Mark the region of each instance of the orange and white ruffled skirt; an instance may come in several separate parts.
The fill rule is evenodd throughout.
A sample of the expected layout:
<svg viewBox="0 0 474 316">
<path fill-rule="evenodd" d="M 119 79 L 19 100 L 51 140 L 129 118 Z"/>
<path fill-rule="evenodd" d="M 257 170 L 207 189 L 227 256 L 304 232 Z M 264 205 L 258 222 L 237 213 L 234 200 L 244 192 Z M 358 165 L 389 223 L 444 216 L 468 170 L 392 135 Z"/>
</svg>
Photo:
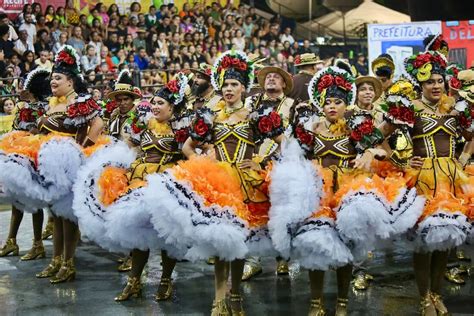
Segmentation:
<svg viewBox="0 0 474 316">
<path fill-rule="evenodd" d="M 290 257 L 298 260 L 302 266 L 311 269 L 320 269 L 325 270 L 331 267 L 340 267 L 353 261 L 354 257 L 365 256 L 368 251 L 374 249 L 381 240 L 388 239 L 404 232 L 414 225 L 422 209 L 424 200 L 416 196 L 416 191 L 406 189 L 405 180 L 391 177 L 385 179 L 356 171 L 337 167 L 329 168 L 321 168 L 304 159 L 299 149 L 290 141 L 283 149 L 283 158 L 274 168 L 270 193 L 272 205 L 270 215 L 270 230 L 273 242 L 283 256 Z M 290 215 L 284 213 L 288 209 L 295 212 Z M 402 212 L 393 211 L 397 206 Z"/>
<path fill-rule="evenodd" d="M 72 197 L 71 190 L 78 170 L 84 160 L 96 150 L 108 142 L 108 138 L 102 138 L 99 144 L 83 149 L 70 137 L 58 135 L 53 133 L 46 135 L 35 135 L 22 131 L 13 131 L 3 136 L 0 140 L 0 182 L 3 187 L 3 197 L 24 211 L 32 212 L 49 205 L 58 216 L 62 216 L 74 221 L 71 206 Z"/>
<path fill-rule="evenodd" d="M 462 245 L 466 240 L 471 227 L 468 217 L 473 194 L 472 185 L 474 182 L 463 170 L 461 166 L 456 160 L 446 157 L 441 158 L 426 158 L 421 169 L 408 169 L 405 175 L 407 179 L 409 187 L 415 187 L 418 193 L 426 198 L 426 202 L 423 212 L 419 218 L 415 227 L 409 237 L 413 242 L 417 251 L 447 250 Z"/>
</svg>

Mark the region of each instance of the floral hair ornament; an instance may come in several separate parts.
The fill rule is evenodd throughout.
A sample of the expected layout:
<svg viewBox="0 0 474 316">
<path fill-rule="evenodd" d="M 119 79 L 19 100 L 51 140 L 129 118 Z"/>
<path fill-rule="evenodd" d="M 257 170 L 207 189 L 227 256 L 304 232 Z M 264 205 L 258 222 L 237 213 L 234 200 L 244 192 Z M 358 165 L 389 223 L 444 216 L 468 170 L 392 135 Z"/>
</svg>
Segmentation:
<svg viewBox="0 0 474 316">
<path fill-rule="evenodd" d="M 436 51 L 442 54 L 447 58 L 449 53 L 449 47 L 448 43 L 444 40 L 443 35 L 439 34 L 434 34 L 436 35 L 430 35 L 423 40 L 423 42 L 425 45 L 425 51 Z"/>
<path fill-rule="evenodd" d="M 80 60 L 78 55 L 76 49 L 69 45 L 63 45 L 56 54 L 52 71 L 54 74 L 54 72 L 77 76 L 82 78 L 80 67 Z"/>
<path fill-rule="evenodd" d="M 432 74 L 441 74 L 444 78 L 446 71 L 447 65 L 447 61 L 443 54 L 433 51 L 426 51 L 409 57 L 405 59 L 405 69 L 408 75 L 413 78 L 416 83 L 419 84 L 426 81 L 430 78 Z"/>
<path fill-rule="evenodd" d="M 255 78 L 254 69 L 254 65 L 245 53 L 240 51 L 231 50 L 222 54 L 215 62 L 212 68 L 211 75 L 211 84 L 216 91 L 220 91 L 226 79 L 235 79 L 242 83 L 245 87 L 247 92 L 249 93 Z"/>
<path fill-rule="evenodd" d="M 164 99 L 176 106 L 180 104 L 184 101 L 186 90 L 189 80 L 188 76 L 184 72 L 180 72 L 175 75 L 173 79 L 171 80 L 159 90 L 155 95 Z"/>
<path fill-rule="evenodd" d="M 339 98 L 345 101 L 347 105 L 352 105 L 355 103 L 356 95 L 356 87 L 354 78 L 350 72 L 337 66 L 332 66 L 323 69 L 313 76 L 308 86 L 308 92 L 311 103 L 321 109 L 323 108 L 327 98 L 332 97 Z"/>
<path fill-rule="evenodd" d="M 415 120 L 415 109 L 412 100 L 416 98 L 416 93 L 413 85 L 411 81 L 405 78 L 402 78 L 394 83 L 387 92 L 386 98 L 381 105 L 382 110 L 385 112 L 385 119 L 393 124 L 403 126 L 413 127 Z"/>
</svg>

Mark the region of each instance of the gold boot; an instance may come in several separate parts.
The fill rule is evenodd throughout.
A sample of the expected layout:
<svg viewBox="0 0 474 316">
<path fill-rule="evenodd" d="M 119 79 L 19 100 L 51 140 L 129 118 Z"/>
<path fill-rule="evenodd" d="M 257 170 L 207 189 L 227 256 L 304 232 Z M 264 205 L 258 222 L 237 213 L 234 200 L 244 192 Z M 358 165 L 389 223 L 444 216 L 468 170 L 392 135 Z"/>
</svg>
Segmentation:
<svg viewBox="0 0 474 316">
<path fill-rule="evenodd" d="M 232 294 L 231 292 L 230 296 L 231 314 L 233 316 L 245 316 L 245 313 L 243 309 L 243 300 L 240 294 Z M 238 306 L 238 309 L 235 309 L 234 306 Z"/>
<path fill-rule="evenodd" d="M 431 293 L 431 299 L 436 310 L 438 316 L 446 316 L 448 315 L 448 311 L 443 301 L 442 302 L 442 298 L 439 294 L 433 293 Z"/>
<path fill-rule="evenodd" d="M 348 299 L 338 298 L 337 299 L 336 308 L 335 312 L 335 316 L 347 316 L 348 314 L 347 309 Z"/>
<path fill-rule="evenodd" d="M 322 298 L 318 298 L 320 299 L 313 299 L 311 300 L 310 309 L 308 315 L 309 316 L 324 316 L 326 315 L 323 304 Z"/>
<path fill-rule="evenodd" d="M 215 257 L 209 257 L 206 261 L 207 264 L 210 265 L 214 265 L 215 263 Z"/>
<path fill-rule="evenodd" d="M 37 274 L 36 275 L 37 278 L 48 278 L 54 276 L 59 270 L 61 268 L 62 258 L 61 256 L 55 256 L 57 257 L 53 257 L 51 261 L 47 267 L 41 272 Z"/>
<path fill-rule="evenodd" d="M 8 238 L 5 244 L 0 251 L 0 257 L 4 257 L 11 253 L 12 253 L 13 256 L 18 256 L 19 254 L 19 247 L 16 242 L 16 239 L 14 238 Z"/>
<path fill-rule="evenodd" d="M 42 240 L 45 240 L 52 236 L 54 228 L 54 223 L 52 221 L 48 221 L 46 226 L 42 233 Z"/>
<path fill-rule="evenodd" d="M 245 263 L 242 277 L 242 281 L 246 281 L 251 279 L 253 277 L 262 273 L 262 267 L 259 265 L 249 263 Z"/>
<path fill-rule="evenodd" d="M 162 301 L 167 300 L 171 297 L 173 288 L 172 285 L 171 279 L 167 278 L 162 278 L 159 285 L 159 288 L 155 296 L 155 300 L 158 301 Z"/>
<path fill-rule="evenodd" d="M 420 304 L 420 312 L 421 316 L 437 316 L 437 313 L 434 305 L 433 304 L 430 293 L 427 293 L 425 297 L 421 299 Z"/>
<path fill-rule="evenodd" d="M 21 257 L 21 260 L 24 261 L 34 260 L 40 258 L 45 258 L 45 250 L 43 245 L 42 240 L 38 240 L 40 241 L 34 241 L 32 247 L 28 253 Z"/>
<path fill-rule="evenodd" d="M 461 275 L 461 271 L 456 267 L 450 269 L 445 272 L 445 278 L 450 282 L 456 284 L 461 285 L 465 284 L 465 280 L 463 279 Z"/>
<path fill-rule="evenodd" d="M 131 270 L 132 268 L 132 260 L 131 256 L 130 256 L 126 258 L 126 259 L 122 264 L 118 266 L 117 270 L 120 272 L 127 272 Z"/>
<path fill-rule="evenodd" d="M 119 294 L 116 298 L 115 296 L 115 301 L 119 302 L 128 300 L 130 297 L 137 298 L 141 296 L 142 292 L 142 285 L 139 277 L 129 277 L 126 285 L 121 294 Z"/>
<path fill-rule="evenodd" d="M 68 260 L 63 262 L 63 263 L 57 274 L 53 277 L 50 281 L 51 284 L 55 284 L 62 283 L 68 281 L 72 281 L 75 279 L 76 271 L 75 266 L 74 268 L 73 257 Z"/>
<path fill-rule="evenodd" d="M 277 270 L 276 268 L 277 275 L 288 275 L 289 273 L 289 265 L 287 261 L 285 260 L 279 260 L 277 264 Z"/>
<path fill-rule="evenodd" d="M 229 316 L 231 315 L 228 309 L 225 299 L 223 299 L 216 302 L 215 300 L 213 303 L 213 308 L 212 306 L 211 316 Z"/>
<path fill-rule="evenodd" d="M 354 289 L 359 290 L 366 290 L 369 286 L 370 285 L 369 281 L 373 280 L 373 276 L 363 272 L 359 273 L 358 273 L 353 280 L 353 285 Z"/>
</svg>

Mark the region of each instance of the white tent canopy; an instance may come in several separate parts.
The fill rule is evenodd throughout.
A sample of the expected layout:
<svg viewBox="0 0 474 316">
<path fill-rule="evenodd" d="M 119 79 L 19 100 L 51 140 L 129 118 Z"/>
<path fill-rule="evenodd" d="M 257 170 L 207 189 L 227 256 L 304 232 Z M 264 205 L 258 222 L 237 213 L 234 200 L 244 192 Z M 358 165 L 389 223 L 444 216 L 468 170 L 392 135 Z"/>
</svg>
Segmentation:
<svg viewBox="0 0 474 316">
<path fill-rule="evenodd" d="M 303 24 L 306 28 L 310 28 L 314 32 L 324 32 L 320 35 L 328 35 L 332 36 L 343 37 L 345 27 L 347 38 L 357 38 L 358 36 L 354 31 L 354 29 L 359 28 L 363 25 L 371 23 L 384 24 L 390 24 L 408 22 L 412 21 L 409 16 L 376 3 L 371 0 L 365 0 L 360 6 L 349 11 L 345 15 L 340 11 L 335 11 L 323 16 Z"/>
</svg>

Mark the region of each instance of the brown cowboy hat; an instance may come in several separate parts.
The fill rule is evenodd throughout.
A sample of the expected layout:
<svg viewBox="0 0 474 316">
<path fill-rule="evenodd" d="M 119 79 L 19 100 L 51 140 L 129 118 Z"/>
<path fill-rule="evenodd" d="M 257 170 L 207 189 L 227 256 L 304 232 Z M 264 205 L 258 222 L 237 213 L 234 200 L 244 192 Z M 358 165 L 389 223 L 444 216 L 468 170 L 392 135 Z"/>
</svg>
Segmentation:
<svg viewBox="0 0 474 316">
<path fill-rule="evenodd" d="M 358 88 L 362 83 L 367 83 L 371 84 L 374 88 L 375 94 L 374 101 L 378 100 L 382 94 L 383 92 L 381 81 L 375 77 L 371 76 L 360 76 L 355 79 L 355 83 Z"/>
<path fill-rule="evenodd" d="M 286 86 L 283 90 L 283 94 L 288 95 L 293 89 L 293 81 L 292 77 L 289 73 L 278 67 L 268 66 L 266 66 L 259 70 L 257 77 L 258 82 L 259 86 L 263 88 L 265 86 L 265 82 L 266 76 L 270 73 L 276 73 L 282 76 L 282 77 L 286 84 Z"/>
</svg>

